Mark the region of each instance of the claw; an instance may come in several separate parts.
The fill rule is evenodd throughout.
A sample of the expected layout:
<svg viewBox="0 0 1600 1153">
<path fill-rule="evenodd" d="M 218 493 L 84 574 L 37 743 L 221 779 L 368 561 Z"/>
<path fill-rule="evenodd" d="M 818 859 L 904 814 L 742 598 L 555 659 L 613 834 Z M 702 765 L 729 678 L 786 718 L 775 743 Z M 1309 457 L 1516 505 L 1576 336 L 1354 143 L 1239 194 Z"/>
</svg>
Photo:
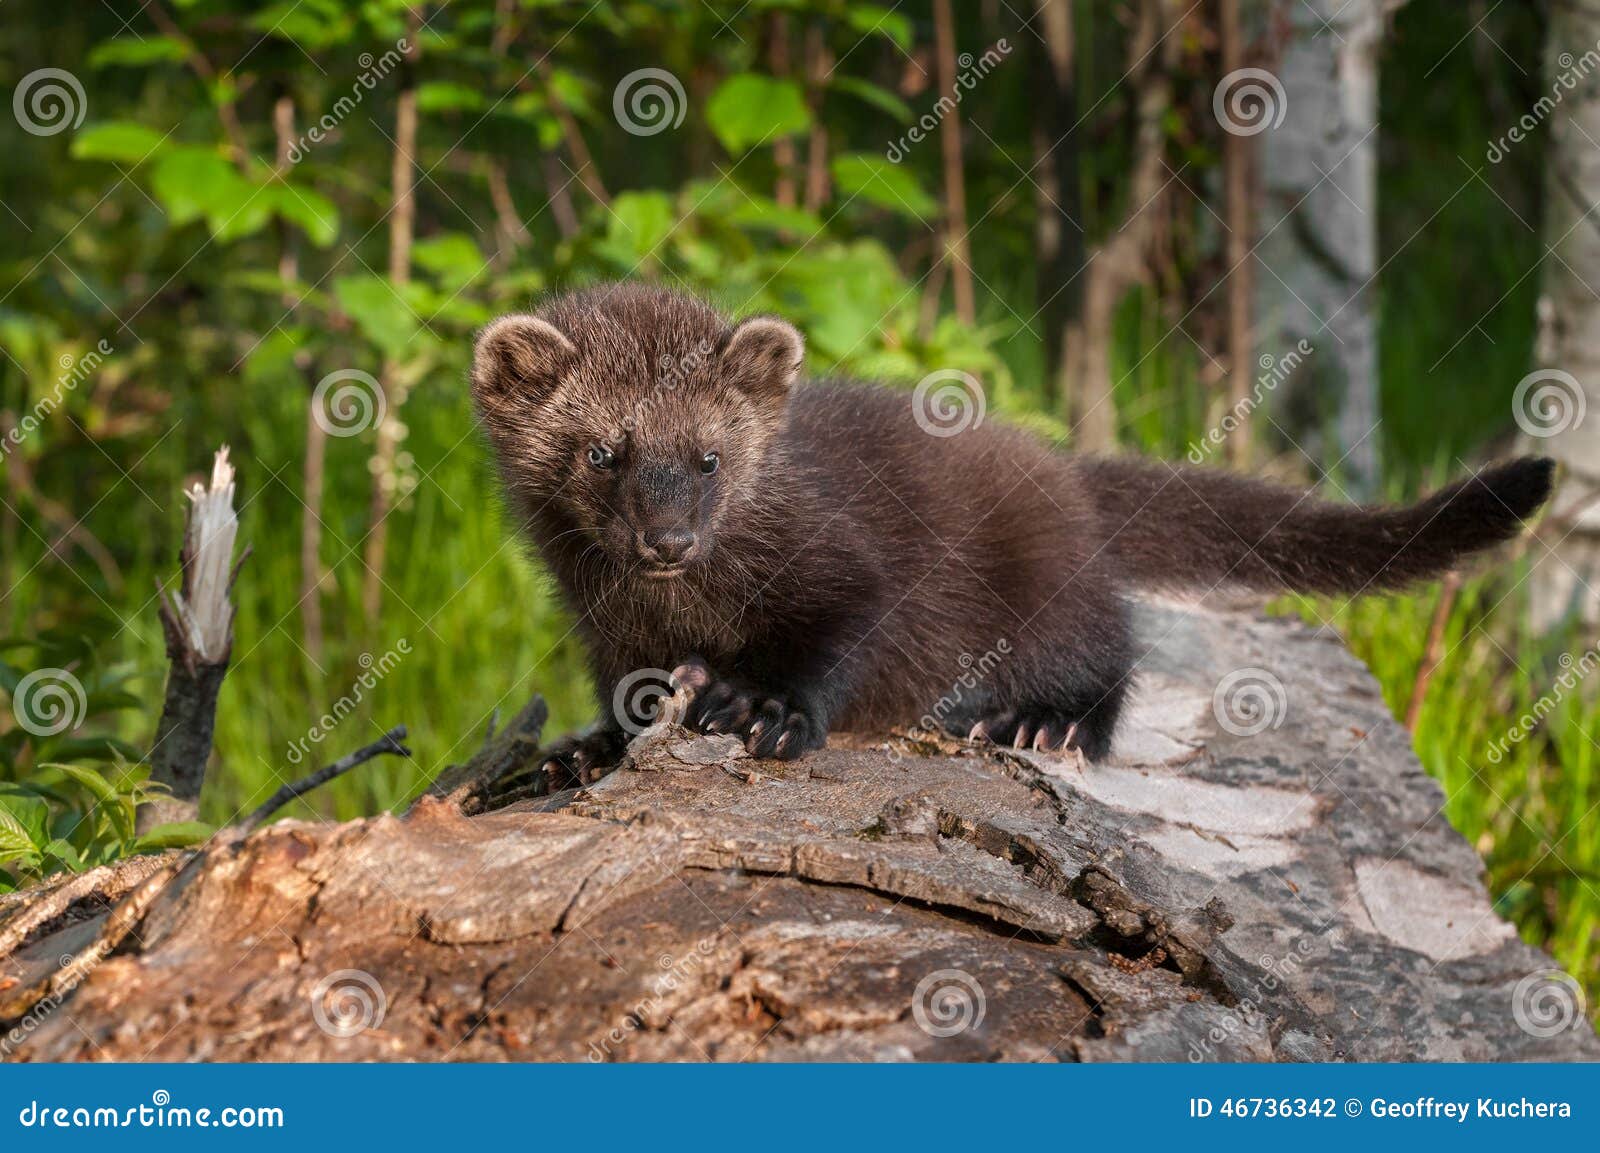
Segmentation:
<svg viewBox="0 0 1600 1153">
<path fill-rule="evenodd" d="M 1060 748 L 1064 750 L 1071 747 L 1072 742 L 1078 730 L 1078 726 L 1077 722 L 1073 722 L 1069 726 Z"/>
<path fill-rule="evenodd" d="M 1045 725 L 1040 727 L 1032 742 L 1032 748 L 1036 751 L 1049 751 L 1053 746 L 1049 727 Z"/>
<path fill-rule="evenodd" d="M 973 725 L 967 737 L 968 741 L 987 741 L 991 740 L 987 724 L 985 721 L 980 721 Z"/>
<path fill-rule="evenodd" d="M 1024 749 L 1028 747 L 1028 743 L 1030 732 L 1029 727 L 1026 722 L 1021 722 L 1018 726 L 1013 743 L 1013 747 L 1019 749 Z"/>
</svg>

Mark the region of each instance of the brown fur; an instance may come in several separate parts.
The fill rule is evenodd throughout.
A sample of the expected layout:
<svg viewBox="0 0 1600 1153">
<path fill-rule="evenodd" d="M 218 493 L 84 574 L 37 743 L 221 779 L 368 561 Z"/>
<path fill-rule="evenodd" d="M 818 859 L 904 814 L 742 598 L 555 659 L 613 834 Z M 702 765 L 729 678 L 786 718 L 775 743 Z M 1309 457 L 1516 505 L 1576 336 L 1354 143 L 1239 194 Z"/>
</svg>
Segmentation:
<svg viewBox="0 0 1600 1153">
<path fill-rule="evenodd" d="M 822 743 L 829 728 L 915 723 L 986 653 L 977 689 L 961 691 L 959 714 L 992 739 L 1105 753 L 1135 663 L 1124 593 L 1139 585 L 1206 589 L 1220 583 L 1332 593 L 1392 587 L 1440 572 L 1469 552 L 1507 538 L 1549 496 L 1551 463 L 1524 459 L 1484 472 L 1407 509 L 1378 509 L 1332 504 L 1285 487 L 1220 472 L 1130 460 L 1072 458 L 995 421 L 940 439 L 919 428 L 908 393 L 857 384 L 795 381 L 803 345 L 784 322 L 762 317 L 733 326 L 697 299 L 629 283 L 556 298 L 531 315 L 501 318 L 478 339 L 472 387 L 518 519 L 553 571 L 586 637 L 606 711 L 618 680 L 636 669 L 674 670 L 701 688 L 690 721 L 710 731 L 740 732 L 757 755 L 795 756 Z M 621 718 L 608 717 L 592 735 L 561 749 L 561 763 L 581 774 L 614 758 L 622 743 Z M 654 541 L 695 539 L 679 576 L 652 578 Z M 608 468 L 590 463 L 597 444 L 615 455 Z M 715 473 L 703 474 L 706 452 L 720 454 Z"/>
</svg>

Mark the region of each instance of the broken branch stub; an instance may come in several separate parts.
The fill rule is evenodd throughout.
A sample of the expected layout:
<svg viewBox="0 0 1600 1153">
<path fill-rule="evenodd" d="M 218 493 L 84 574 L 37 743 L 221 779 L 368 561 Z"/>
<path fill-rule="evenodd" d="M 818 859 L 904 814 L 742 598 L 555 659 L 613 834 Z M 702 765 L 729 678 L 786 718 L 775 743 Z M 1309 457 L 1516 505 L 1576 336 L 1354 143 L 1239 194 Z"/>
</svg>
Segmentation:
<svg viewBox="0 0 1600 1153">
<path fill-rule="evenodd" d="M 168 786 L 175 798 L 191 811 L 199 797 L 212 744 L 217 699 L 231 653 L 233 609 L 230 596 L 236 566 L 233 555 L 239 522 L 234 509 L 235 473 L 225 445 L 215 455 L 209 488 L 197 482 L 186 492 L 190 502 L 180 559 L 181 573 L 179 590 L 160 589 L 160 613 L 171 663 L 163 709 L 150 755 L 153 779 Z M 156 805 L 169 810 L 159 815 L 171 820 L 173 805 Z"/>
</svg>

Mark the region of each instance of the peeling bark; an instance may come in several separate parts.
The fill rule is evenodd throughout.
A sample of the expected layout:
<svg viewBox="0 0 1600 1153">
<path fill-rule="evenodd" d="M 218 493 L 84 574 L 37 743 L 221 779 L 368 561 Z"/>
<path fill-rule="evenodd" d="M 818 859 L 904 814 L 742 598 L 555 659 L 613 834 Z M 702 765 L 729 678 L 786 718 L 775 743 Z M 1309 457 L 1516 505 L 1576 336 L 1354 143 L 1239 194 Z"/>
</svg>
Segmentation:
<svg viewBox="0 0 1600 1153">
<path fill-rule="evenodd" d="M 1290 620 L 1153 604 L 1140 609 L 1150 656 L 1113 756 L 1100 764 L 907 734 L 842 734 L 801 762 L 753 761 L 730 738 L 694 737 L 661 723 L 634 740 L 623 768 L 586 789 L 534 795 L 543 708 L 537 701 L 405 814 L 338 824 L 291 821 L 217 842 L 187 869 L 124 878 L 95 899 L 93 883 L 0 901 L 0 1026 L 32 1016 L 10 1059 L 833 1060 L 1459 1060 L 1600 1058 L 1600 1042 L 1585 1023 L 1546 1037 L 1518 1026 L 1518 985 L 1551 965 L 1492 910 L 1474 853 L 1441 817 L 1441 789 L 1423 774 L 1367 671 L 1332 639 Z M 1218 686 L 1238 669 L 1265 670 L 1283 691 L 1254 736 L 1221 727 Z"/>
</svg>

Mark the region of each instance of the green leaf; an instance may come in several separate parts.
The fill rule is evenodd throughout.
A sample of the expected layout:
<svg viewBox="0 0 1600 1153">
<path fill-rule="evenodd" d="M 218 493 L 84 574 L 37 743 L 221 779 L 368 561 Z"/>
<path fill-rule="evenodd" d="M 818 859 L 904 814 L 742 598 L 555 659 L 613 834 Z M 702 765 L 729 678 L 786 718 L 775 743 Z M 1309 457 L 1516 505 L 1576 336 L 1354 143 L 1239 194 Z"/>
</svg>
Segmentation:
<svg viewBox="0 0 1600 1153">
<path fill-rule="evenodd" d="M 342 310 L 353 320 L 366 337 L 387 355 L 395 359 L 402 359 L 418 328 L 418 319 L 385 278 L 366 275 L 338 278 L 333 285 L 334 296 Z"/>
<path fill-rule="evenodd" d="M 141 751 L 127 742 L 110 735 L 77 737 L 52 742 L 48 747 L 48 755 L 53 760 L 112 760 L 119 756 L 135 759 L 142 755 Z"/>
<path fill-rule="evenodd" d="M 127 840 L 134 836 L 134 805 L 130 794 L 117 788 L 98 771 L 84 766 L 53 762 L 46 767 L 56 770 L 79 783 L 95 797 L 95 806 L 85 817 L 97 812 L 111 821 L 120 839 Z"/>
<path fill-rule="evenodd" d="M 732 76 L 719 85 L 708 102 L 706 113 L 710 128 L 729 152 L 741 152 L 747 148 L 806 130 L 811 125 L 811 117 L 798 84 L 753 73 L 743 73 Z"/>
<path fill-rule="evenodd" d="M 671 199 L 665 192 L 629 192 L 621 194 L 614 201 L 608 227 L 608 240 L 640 258 L 656 253 L 660 245 L 671 233 L 677 222 Z"/>
<path fill-rule="evenodd" d="M 138 123 L 123 121 L 113 121 L 90 125 L 74 136 L 70 149 L 71 155 L 78 159 L 115 161 L 136 164 L 162 148 L 164 140 L 162 135 Z"/>
<path fill-rule="evenodd" d="M 926 219 L 937 214 L 939 207 L 906 167 L 893 164 L 882 157 L 867 153 L 854 153 L 837 156 L 832 165 L 834 179 L 843 193 L 917 219 Z"/>
<path fill-rule="evenodd" d="M 416 243 L 412 251 L 413 260 L 421 267 L 433 274 L 447 291 L 453 292 L 470 283 L 483 271 L 487 264 L 475 241 L 468 235 L 458 232 L 446 232 Z"/>
<path fill-rule="evenodd" d="M 772 231 L 782 230 L 810 236 L 820 232 L 823 227 L 818 217 L 800 208 L 788 208 L 767 197 L 736 193 L 738 203 L 722 217 L 737 227 L 753 230 Z"/>
<path fill-rule="evenodd" d="M 0 795 L 0 850 L 22 849 L 33 852 L 48 839 L 49 810 L 47 804 L 38 798 L 18 795 Z"/>
<path fill-rule="evenodd" d="M 486 108 L 486 101 L 480 90 L 461 83 L 440 81 L 421 84 L 417 90 L 417 103 L 419 110 L 425 113 L 448 111 L 476 111 Z"/>
<path fill-rule="evenodd" d="M 217 832 L 214 826 L 198 821 L 187 821 L 162 824 L 149 830 L 134 842 L 132 852 L 145 853 L 174 848 L 182 848 L 202 843 Z"/>
<path fill-rule="evenodd" d="M 53 839 L 44 846 L 41 854 L 46 871 L 54 872 L 63 870 L 75 872 L 82 872 L 86 865 L 75 848 L 69 842 L 59 839 Z"/>
<path fill-rule="evenodd" d="M 900 122 L 909 124 L 915 117 L 911 107 L 888 89 L 854 77 L 842 77 L 832 82 L 832 89 L 854 96 L 887 113 Z"/>
<path fill-rule="evenodd" d="M 87 61 L 90 67 L 96 69 L 113 66 L 138 67 L 161 62 L 180 62 L 186 59 L 190 52 L 189 44 L 168 36 L 120 36 L 101 42 L 88 53 Z"/>
<path fill-rule="evenodd" d="M 550 71 L 547 81 L 550 89 L 565 107 L 578 116 L 586 118 L 592 116 L 593 110 L 589 95 L 592 84 L 578 73 L 558 67 Z"/>
<path fill-rule="evenodd" d="M 326 248 L 337 239 L 339 231 L 339 211 L 328 198 L 307 188 L 285 182 L 279 182 L 271 187 L 267 194 L 273 211 L 282 219 L 299 227 L 317 248 Z"/>
<path fill-rule="evenodd" d="M 262 187 L 248 181 L 223 157 L 208 149 L 183 146 L 166 151 L 158 160 L 152 179 L 153 190 L 175 225 L 183 225 L 203 216 L 217 240 L 229 240 L 248 235 L 265 226 L 271 216 L 272 200 Z"/>
<path fill-rule="evenodd" d="M 328 48 L 348 40 L 354 29 L 354 13 L 345 11 L 339 0 L 281 0 L 254 14 L 248 23 L 250 27 L 264 34 L 296 42 L 314 51 Z"/>
<path fill-rule="evenodd" d="M 863 34 L 879 34 L 893 41 L 903 51 L 909 52 L 913 43 L 913 30 L 911 21 L 908 15 L 876 5 L 852 3 L 848 8 L 847 19 L 852 28 Z"/>
</svg>

